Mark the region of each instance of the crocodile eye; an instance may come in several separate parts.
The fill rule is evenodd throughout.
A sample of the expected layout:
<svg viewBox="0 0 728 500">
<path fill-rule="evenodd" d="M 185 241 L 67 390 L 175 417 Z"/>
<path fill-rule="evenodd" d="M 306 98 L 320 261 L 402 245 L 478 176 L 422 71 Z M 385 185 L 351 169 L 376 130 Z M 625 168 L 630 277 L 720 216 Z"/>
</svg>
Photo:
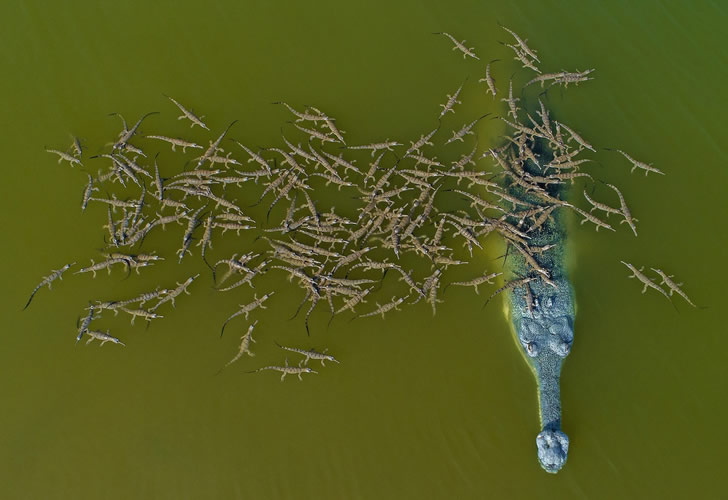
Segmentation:
<svg viewBox="0 0 728 500">
<path fill-rule="evenodd" d="M 523 343 L 527 353 L 530 357 L 534 357 L 537 356 L 539 351 L 536 342 L 530 341 Z"/>
</svg>

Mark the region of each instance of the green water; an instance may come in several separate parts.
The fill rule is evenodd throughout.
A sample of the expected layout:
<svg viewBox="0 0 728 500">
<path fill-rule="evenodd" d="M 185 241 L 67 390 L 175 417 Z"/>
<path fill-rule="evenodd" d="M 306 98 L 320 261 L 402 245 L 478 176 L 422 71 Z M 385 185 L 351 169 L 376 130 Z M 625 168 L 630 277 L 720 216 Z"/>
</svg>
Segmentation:
<svg viewBox="0 0 728 500">
<path fill-rule="evenodd" d="M 724 290 L 726 151 L 724 89 L 728 76 L 725 33 L 728 5 L 722 2 L 581 2 L 367 2 L 365 7 L 337 2 L 228 2 L 202 7 L 200 2 L 76 2 L 73 6 L 7 1 L 0 6 L 1 119 L 4 183 L 0 224 L 4 232 L 1 302 L 5 326 L 0 342 L 0 498 L 725 498 L 726 407 L 725 328 L 717 319 L 727 295 Z M 89 299 L 127 295 L 187 277 L 196 267 L 157 266 L 139 278 L 68 276 L 51 291 L 41 289 L 28 311 L 19 311 L 40 277 L 69 261 L 97 258 L 105 213 L 98 207 L 78 210 L 86 174 L 57 163 L 42 146 L 65 148 L 72 132 L 96 147 L 113 138 L 119 123 L 106 114 L 116 111 L 133 118 L 153 109 L 164 112 L 153 131 L 186 130 L 161 94 L 171 94 L 196 109 L 216 131 L 238 118 L 234 136 L 251 145 L 278 144 L 280 125 L 289 117 L 271 101 L 313 104 L 338 117 L 351 142 L 416 136 L 429 126 L 440 102 L 470 74 L 470 82 L 482 76 L 484 64 L 463 61 L 435 31 L 449 31 L 475 48 L 484 60 L 509 58 L 498 19 L 528 38 L 550 70 L 596 67 L 596 80 L 550 97 L 550 105 L 596 145 L 622 148 L 666 171 L 666 177 L 630 175 L 626 164 L 603 150 L 592 172 L 621 186 L 640 225 L 637 239 L 624 226 L 614 235 L 575 225 L 570 234 L 572 276 L 578 305 L 575 344 L 562 373 L 563 428 L 572 441 L 567 466 L 555 477 L 542 472 L 536 459 L 535 436 L 539 430 L 535 381 L 513 342 L 499 303 L 480 311 L 483 299 L 463 289 L 450 289 L 435 318 L 423 302 L 385 320 L 335 321 L 327 331 L 325 314 L 314 315 L 312 339 L 307 339 L 301 322 L 284 319 L 301 296 L 290 288 L 260 318 L 259 356 L 213 376 L 236 351 L 238 334 L 219 339 L 219 326 L 242 299 L 212 293 L 209 272 L 166 318 L 146 331 L 121 317 L 107 322 L 127 343 L 127 347 L 74 344 L 76 318 Z M 342 362 L 300 382 L 267 372 L 250 376 L 245 369 L 281 361 L 271 341 L 329 348 Z M 658 294 L 641 294 L 619 259 L 674 272 L 694 301 L 708 308 L 695 310 L 676 298 L 677 312 Z M 482 110 L 490 101 L 471 85 L 467 101 Z M 510 75 L 493 66 L 500 90 Z M 482 125 L 481 141 L 498 130 Z"/>
</svg>

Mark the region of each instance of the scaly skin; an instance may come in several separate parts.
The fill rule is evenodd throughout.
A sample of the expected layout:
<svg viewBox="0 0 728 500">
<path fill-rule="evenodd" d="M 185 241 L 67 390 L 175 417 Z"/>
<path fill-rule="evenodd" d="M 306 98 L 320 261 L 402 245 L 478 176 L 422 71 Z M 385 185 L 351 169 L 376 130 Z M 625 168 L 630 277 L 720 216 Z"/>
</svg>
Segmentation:
<svg viewBox="0 0 728 500">
<path fill-rule="evenodd" d="M 556 288 L 539 279 L 529 283 L 532 303 L 529 308 L 526 287 L 517 287 L 507 291 L 506 298 L 507 311 L 516 339 L 538 382 L 541 430 L 536 439 L 539 463 L 548 473 L 557 473 L 564 465 L 567 458 L 569 443 L 568 437 L 561 430 L 561 409 L 559 380 L 562 363 L 570 351 L 574 336 L 573 327 L 575 312 L 572 288 L 565 270 L 565 231 L 563 221 L 563 206 L 553 211 L 554 220 L 546 223 L 537 231 L 532 232 L 528 244 L 533 247 L 556 245 L 551 249 L 533 256 L 541 267 L 548 271 Z M 515 279 L 527 275 L 536 275 L 527 265 L 523 256 L 511 248 L 507 261 L 508 279 Z M 535 201 L 535 199 L 516 187 L 509 190 L 512 195 Z"/>
</svg>

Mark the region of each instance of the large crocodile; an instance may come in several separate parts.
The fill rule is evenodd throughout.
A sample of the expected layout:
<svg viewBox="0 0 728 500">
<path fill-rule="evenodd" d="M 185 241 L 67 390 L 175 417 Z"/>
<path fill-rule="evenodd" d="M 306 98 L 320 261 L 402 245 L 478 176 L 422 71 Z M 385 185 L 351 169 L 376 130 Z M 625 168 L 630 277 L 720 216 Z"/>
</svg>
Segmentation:
<svg viewBox="0 0 728 500">
<path fill-rule="evenodd" d="M 564 207 L 555 209 L 547 222 L 529 234 L 528 244 L 530 248 L 545 247 L 551 249 L 531 256 L 542 268 L 548 272 L 551 284 L 541 279 L 535 279 L 521 286 L 516 286 L 506 291 L 506 311 L 519 346 L 538 382 L 541 428 L 536 440 L 539 462 L 546 472 L 557 473 L 566 463 L 569 444 L 568 436 L 561 431 L 560 374 L 563 360 L 570 352 L 574 336 L 573 326 L 575 311 L 572 289 L 565 267 L 565 246 Z M 527 275 L 538 276 L 527 263 L 524 256 L 511 250 L 506 261 L 509 278 L 516 280 Z M 532 203 L 538 203 L 536 197 L 525 193 L 520 187 L 511 186 L 509 192 Z M 549 190 L 551 195 L 558 195 L 560 188 Z"/>
</svg>

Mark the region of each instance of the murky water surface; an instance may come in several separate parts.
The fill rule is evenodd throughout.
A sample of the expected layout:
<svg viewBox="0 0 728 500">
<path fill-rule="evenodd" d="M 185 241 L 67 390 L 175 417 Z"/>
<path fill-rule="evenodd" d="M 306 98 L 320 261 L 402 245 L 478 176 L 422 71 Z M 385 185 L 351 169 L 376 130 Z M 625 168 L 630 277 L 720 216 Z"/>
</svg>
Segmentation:
<svg viewBox="0 0 728 500">
<path fill-rule="evenodd" d="M 5 325 L 0 341 L 0 494 L 1 498 L 717 498 L 725 496 L 726 395 L 725 328 L 718 318 L 725 299 L 725 188 L 727 184 L 724 88 L 728 78 L 725 30 L 728 8 L 723 2 L 561 2 L 232 2 L 76 2 L 73 7 L 7 0 L 0 5 L 1 119 L 4 183 L 0 224 L 3 230 L 1 307 Z M 498 19 L 528 38 L 550 70 L 595 67 L 597 80 L 549 97 L 552 108 L 599 147 L 620 147 L 654 163 L 669 175 L 645 178 L 609 152 L 599 151 L 594 174 L 621 185 L 640 224 L 637 239 L 623 226 L 613 235 L 573 223 L 570 240 L 572 273 L 578 306 L 575 345 L 562 373 L 563 427 L 572 440 L 568 463 L 556 477 L 545 474 L 536 461 L 535 438 L 539 428 L 534 380 L 515 346 L 498 302 L 481 311 L 483 297 L 453 287 L 435 318 L 424 302 L 386 319 L 335 320 L 327 331 L 325 313 L 313 314 L 311 339 L 306 339 L 302 321 L 286 321 L 301 296 L 290 287 L 260 318 L 259 355 L 213 376 L 236 351 L 239 334 L 219 338 L 219 326 L 243 298 L 213 294 L 209 272 L 164 320 L 147 329 L 112 316 L 106 325 L 123 335 L 128 347 L 74 345 L 75 321 L 90 298 L 127 295 L 186 277 L 198 264 L 181 269 L 170 261 L 136 278 L 71 276 L 38 294 L 28 311 L 19 311 L 40 277 L 70 260 L 88 262 L 102 245 L 103 207 L 78 210 L 85 174 L 57 163 L 42 147 L 65 147 L 72 132 L 96 147 L 111 139 L 119 126 L 110 111 L 135 117 L 153 109 L 162 111 L 153 131 L 186 131 L 161 93 L 171 94 L 198 110 L 217 131 L 238 117 L 234 136 L 255 146 L 279 144 L 279 127 L 289 116 L 272 101 L 314 104 L 337 116 L 352 142 L 417 136 L 430 124 L 442 99 L 469 75 L 463 119 L 497 109 L 473 82 L 482 76 L 485 60 L 509 58 Z M 304 380 L 281 383 L 275 373 L 245 374 L 249 368 L 282 361 L 272 342 L 328 347 L 342 362 Z M 675 298 L 676 311 L 657 293 L 643 295 L 618 260 L 670 270 L 704 309 L 695 310 Z M 435 31 L 448 31 L 477 48 L 482 63 L 464 62 Z M 493 66 L 501 90 L 516 65 Z M 479 141 L 494 143 L 497 126 L 482 124 Z M 498 248 L 479 256 L 496 269 Z"/>
</svg>

